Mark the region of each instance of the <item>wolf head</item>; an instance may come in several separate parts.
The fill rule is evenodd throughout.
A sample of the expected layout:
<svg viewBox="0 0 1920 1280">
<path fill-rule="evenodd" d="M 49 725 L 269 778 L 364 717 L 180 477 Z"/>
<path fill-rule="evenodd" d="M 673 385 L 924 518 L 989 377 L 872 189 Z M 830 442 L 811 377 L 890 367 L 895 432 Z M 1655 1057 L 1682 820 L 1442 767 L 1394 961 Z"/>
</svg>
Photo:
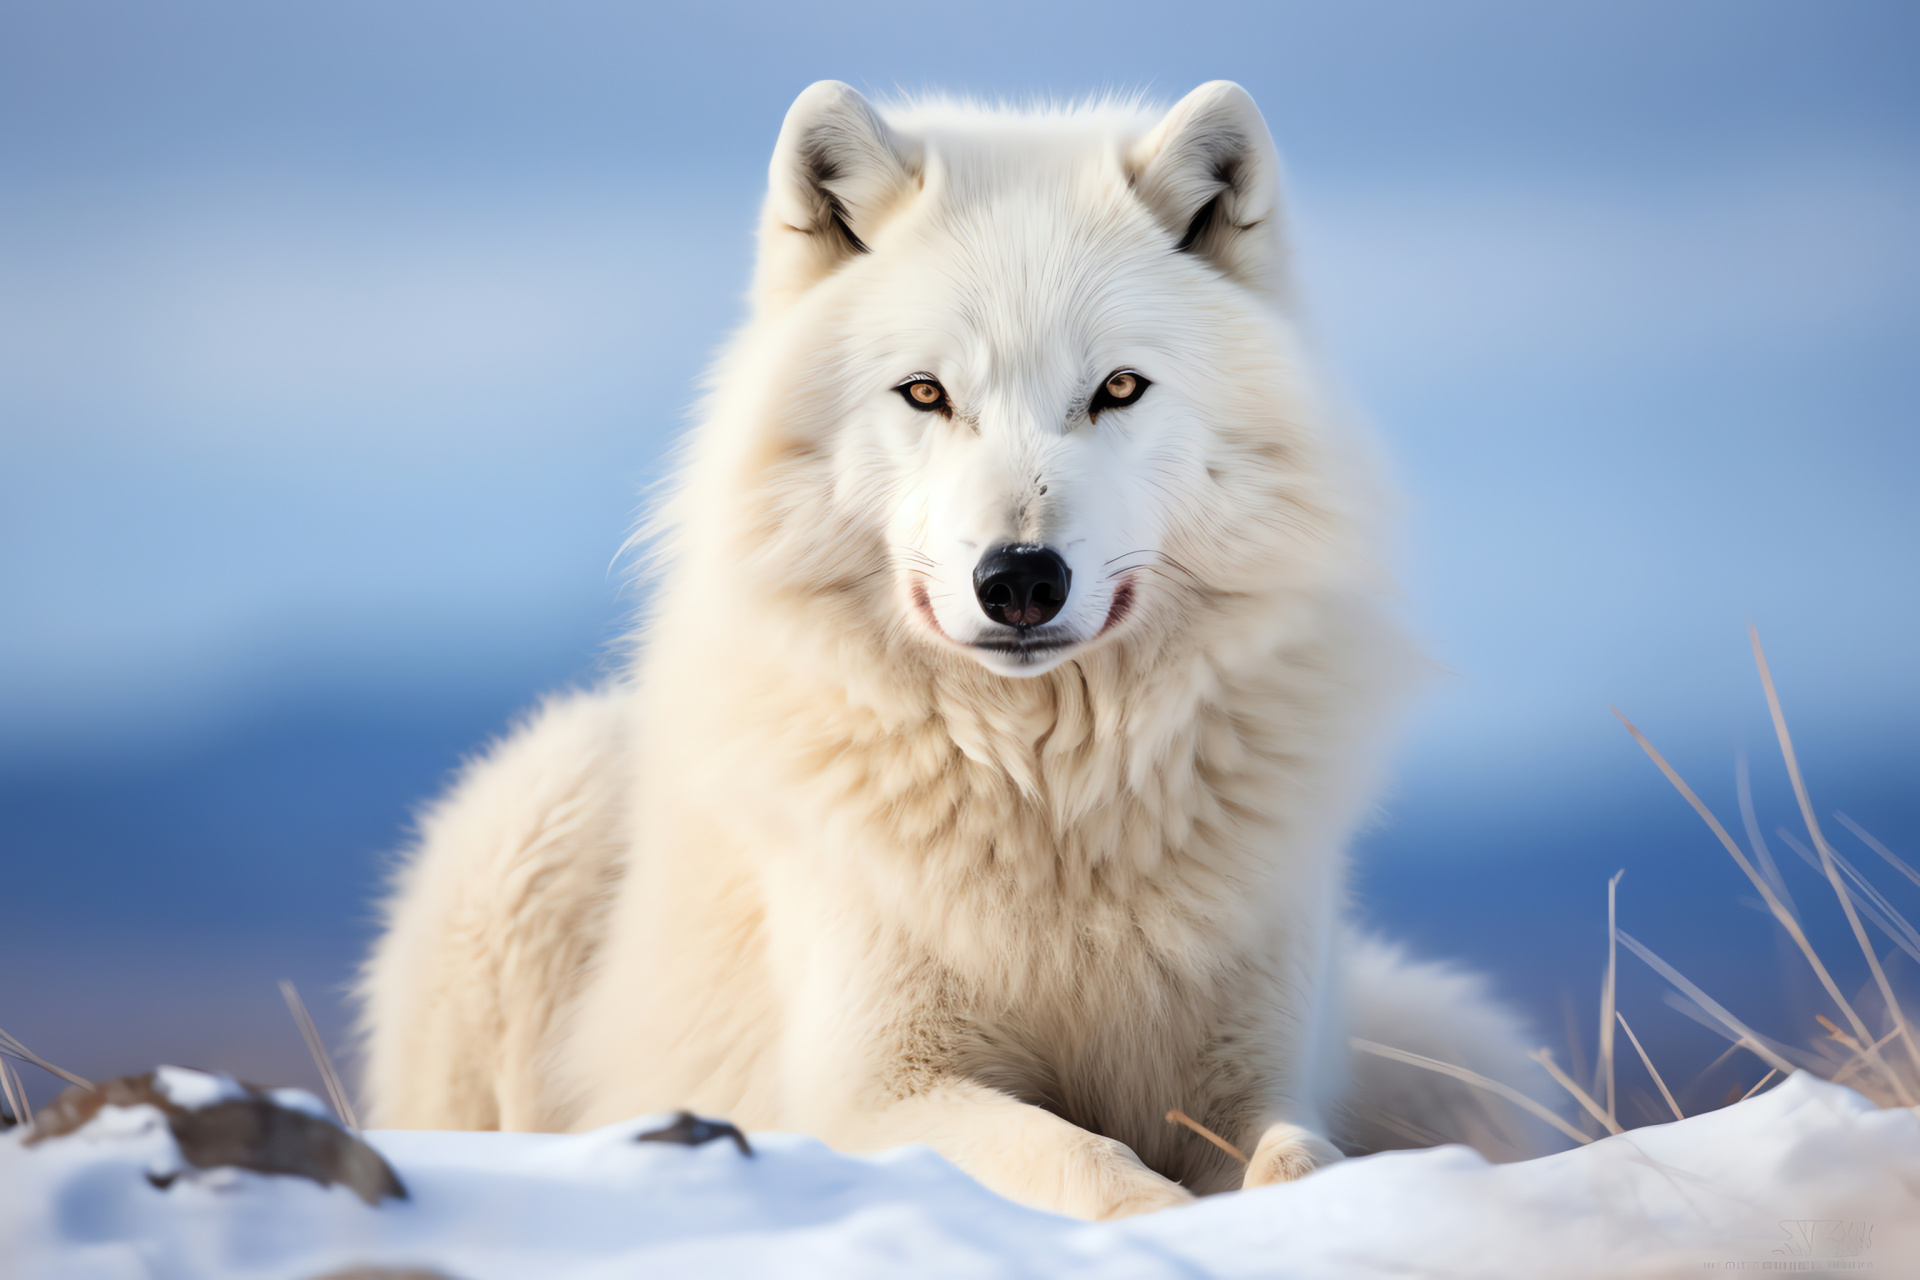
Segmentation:
<svg viewBox="0 0 1920 1280">
<path fill-rule="evenodd" d="M 1324 568 L 1343 543 L 1318 426 L 1291 328 L 1277 155 L 1257 107 L 1237 84 L 1205 84 L 1162 115 L 1121 103 L 1033 113 L 934 103 L 881 111 L 844 83 L 818 82 L 789 110 L 771 162 L 750 321 L 718 372 L 705 448 L 713 484 L 682 496 L 682 506 L 745 500 L 730 530 L 713 572 L 746 574 L 817 621 L 1009 677 L 1036 676 L 1098 648 L 1166 644 L 1230 613 L 1240 618 Z"/>
</svg>

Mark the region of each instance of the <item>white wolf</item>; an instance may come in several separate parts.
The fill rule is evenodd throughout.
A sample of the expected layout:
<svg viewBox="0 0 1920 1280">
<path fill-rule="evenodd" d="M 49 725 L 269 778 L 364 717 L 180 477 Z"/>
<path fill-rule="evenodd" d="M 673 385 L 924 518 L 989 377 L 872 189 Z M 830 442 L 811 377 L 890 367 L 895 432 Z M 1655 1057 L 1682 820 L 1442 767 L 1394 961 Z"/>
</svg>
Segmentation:
<svg viewBox="0 0 1920 1280">
<path fill-rule="evenodd" d="M 880 112 L 845 84 L 820 82 L 790 108 L 771 165 L 749 321 L 720 361 L 655 543 L 662 571 L 627 679 L 552 702 L 489 752 L 427 816 L 362 982 L 371 1116 L 381 1126 L 567 1130 L 682 1106 L 863 1151 L 924 1141 L 1003 1194 L 1074 1215 L 1109 1217 L 1297 1176 L 1347 1150 L 1451 1139 L 1497 1144 L 1502 1123 L 1446 1078 L 1352 1054 L 1354 1033 L 1516 1080 L 1527 1071 L 1517 1025 L 1469 976 L 1413 963 L 1344 927 L 1343 844 L 1365 806 L 1382 723 L 1413 663 L 1384 610 L 1365 466 L 1311 388 L 1288 286 L 1277 156 L 1255 104 L 1236 84 L 1206 84 L 1162 116 L 1125 103 L 1030 113 L 936 102 Z M 1176 1107 L 1252 1154 L 1247 1166 L 1163 1118 Z"/>
</svg>

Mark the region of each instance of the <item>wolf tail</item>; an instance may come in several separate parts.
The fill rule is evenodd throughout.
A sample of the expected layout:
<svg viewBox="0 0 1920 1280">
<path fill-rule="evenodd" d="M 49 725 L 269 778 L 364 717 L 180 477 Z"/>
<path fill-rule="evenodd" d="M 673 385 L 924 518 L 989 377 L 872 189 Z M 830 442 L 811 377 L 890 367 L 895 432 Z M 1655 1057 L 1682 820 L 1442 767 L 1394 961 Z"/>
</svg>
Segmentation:
<svg viewBox="0 0 1920 1280">
<path fill-rule="evenodd" d="M 1483 976 L 1445 964 L 1413 960 L 1399 945 L 1356 934 L 1345 956 L 1350 994 L 1349 1029 L 1354 1040 L 1387 1047 L 1459 1067 L 1503 1084 L 1553 1108 L 1559 1091 L 1528 1053 L 1529 1040 L 1523 1020 L 1492 995 Z M 1351 1152 L 1368 1152 L 1462 1142 L 1494 1161 L 1523 1159 L 1564 1147 L 1570 1142 L 1551 1127 L 1498 1094 L 1433 1070 L 1354 1048 L 1352 1083 L 1337 1136 Z"/>
</svg>

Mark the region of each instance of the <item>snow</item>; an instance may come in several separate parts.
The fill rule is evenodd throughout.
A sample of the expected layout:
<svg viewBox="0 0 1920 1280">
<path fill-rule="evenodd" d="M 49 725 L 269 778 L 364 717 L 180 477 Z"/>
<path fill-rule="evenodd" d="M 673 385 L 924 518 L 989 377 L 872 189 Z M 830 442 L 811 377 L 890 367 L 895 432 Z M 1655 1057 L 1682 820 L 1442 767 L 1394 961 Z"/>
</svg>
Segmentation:
<svg viewBox="0 0 1920 1280">
<path fill-rule="evenodd" d="M 329 1107 L 316 1096 L 304 1090 L 293 1088 L 275 1088 L 265 1091 L 267 1097 L 276 1105 L 286 1109 L 329 1120 L 334 1117 Z"/>
<path fill-rule="evenodd" d="M 156 1091 L 176 1105 L 189 1110 L 197 1110 L 223 1102 L 241 1100 L 248 1096 L 248 1091 L 231 1076 L 172 1066 L 163 1065 L 155 1069 L 153 1084 Z"/>
<path fill-rule="evenodd" d="M 145 1173 L 180 1167 L 169 1131 L 153 1107 L 106 1108 L 74 1134 L 24 1147 L 17 1133 L 0 1139 L 0 1274 L 21 1279 L 306 1280 L 357 1264 L 425 1267 L 462 1280 L 590 1280 L 602 1277 L 1142 1277 L 1558 1277 L 1691 1276 L 1723 1270 L 1898 1276 L 1920 1268 L 1920 1122 L 1910 1110 L 1878 1110 L 1849 1090 L 1800 1074 L 1738 1106 L 1521 1164 L 1491 1166 L 1461 1147 L 1347 1160 L 1294 1184 L 1208 1199 L 1189 1207 L 1114 1223 L 1084 1224 L 1001 1200 L 924 1147 L 856 1159 L 797 1135 L 754 1134 L 752 1159 L 722 1140 L 694 1148 L 633 1139 L 663 1122 L 655 1116 L 576 1136 L 392 1131 L 367 1134 L 411 1192 L 371 1208 L 344 1187 L 229 1169 L 187 1171 L 163 1191 Z"/>
</svg>

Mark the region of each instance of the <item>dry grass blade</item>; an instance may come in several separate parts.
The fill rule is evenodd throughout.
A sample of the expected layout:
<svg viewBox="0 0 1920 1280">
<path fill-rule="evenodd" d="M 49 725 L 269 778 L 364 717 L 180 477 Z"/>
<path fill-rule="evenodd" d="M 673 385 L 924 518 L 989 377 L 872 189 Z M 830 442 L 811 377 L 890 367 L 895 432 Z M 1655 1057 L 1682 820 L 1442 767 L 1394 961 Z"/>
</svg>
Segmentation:
<svg viewBox="0 0 1920 1280">
<path fill-rule="evenodd" d="M 1882 893 L 1874 886 L 1846 859 L 1835 851 L 1833 858 L 1846 883 L 1847 891 L 1857 909 L 1897 946 L 1916 961 L 1920 963 L 1920 930 L 1916 930 Z M 1816 852 L 1782 828 L 1778 833 L 1793 851 L 1818 872 L 1824 869 Z"/>
<path fill-rule="evenodd" d="M 358 1132 L 359 1126 L 348 1096 L 311 1018 L 293 983 L 289 980 L 282 980 L 279 984 L 280 990 L 316 1064 L 337 1115 L 349 1129 Z"/>
<path fill-rule="evenodd" d="M 1584 1045 L 1580 1035 L 1580 1018 L 1571 989 L 1561 988 L 1562 1013 L 1566 1032 L 1566 1043 L 1570 1062 L 1576 1072 L 1583 1071 L 1585 1062 Z M 1593 1070 L 1597 1088 L 1599 1063 L 1596 1051 Z"/>
<path fill-rule="evenodd" d="M 1580 1105 L 1612 1134 L 1618 1135 L 1624 1131 L 1612 1117 L 1553 1060 L 1550 1050 L 1541 1048 L 1529 1055 L 1544 1067 L 1552 1078 L 1564 1088 Z"/>
<path fill-rule="evenodd" d="M 1784 1059 L 1797 1069 L 1808 1070 L 1818 1074 L 1830 1067 L 1831 1063 L 1817 1055 L 1767 1037 L 1758 1037 L 1757 1044 L 1763 1044 L 1768 1052 L 1763 1053 L 1756 1045 L 1738 1032 L 1730 1029 L 1724 1019 L 1709 1013 L 1679 991 L 1667 991 L 1662 998 L 1663 1003 L 1709 1030 L 1729 1041 L 1729 1049 L 1714 1061 L 1712 1067 L 1717 1067 L 1742 1050 L 1753 1052 L 1768 1064 Z M 1696 1076 L 1695 1085 L 1710 1073 L 1711 1067 Z"/>
<path fill-rule="evenodd" d="M 1845 1016 L 1862 1042 L 1871 1042 L 1873 1038 L 1862 1019 L 1847 1000 L 1806 936 L 1797 919 L 1787 909 L 1709 808 L 1705 805 L 1651 743 L 1616 707 L 1613 711 L 1643 750 L 1709 827 L 1759 892 L 1771 912 L 1799 948 L 1829 997 Z M 1906 1092 L 1887 1065 L 1882 1061 L 1875 1066 L 1898 1086 L 1902 1095 Z"/>
<path fill-rule="evenodd" d="M 1445 1146 L 1451 1141 L 1447 1136 L 1433 1129 L 1385 1112 L 1375 1107 L 1360 1107 L 1355 1114 L 1364 1116 L 1368 1123 L 1375 1125 L 1395 1135 L 1412 1147 L 1419 1148 Z"/>
<path fill-rule="evenodd" d="M 1756 627 L 1750 627 L 1750 637 L 1757 666 L 1788 775 L 1814 847 L 1819 852 L 1827 878 L 1838 899 L 1895 1026 L 1916 1068 L 1920 1070 L 1920 1046 L 1916 1045 L 1888 979 L 1834 863 L 1834 856 L 1819 826 L 1798 762 Z M 1889 1079 L 1906 1105 L 1914 1105 L 1915 1099 L 1904 1080 L 1888 1068 Z M 1861 1040 L 1871 1040 L 1863 1024 L 1855 1030 Z"/>
<path fill-rule="evenodd" d="M 1829 1034 L 1829 1038 L 1841 1044 L 1858 1056 L 1864 1056 L 1864 1051 L 1859 1042 L 1823 1015 L 1816 1014 L 1815 1018 Z"/>
<path fill-rule="evenodd" d="M 1618 937 L 1628 948 L 1680 990 L 1700 1008 L 1717 1020 L 1733 1035 L 1769 1064 L 1790 1075 L 1795 1067 L 1768 1046 L 1762 1038 L 1675 969 L 1625 931 L 1619 931 Z"/>
<path fill-rule="evenodd" d="M 4 1091 L 9 1110 L 15 1122 L 21 1124 L 31 1124 L 33 1119 L 31 1106 L 26 1096 L 25 1088 L 17 1073 L 4 1057 L 0 1057 L 0 1091 Z"/>
<path fill-rule="evenodd" d="M 1379 1057 L 1443 1074 L 1501 1097 L 1549 1124 L 1563 1134 L 1582 1144 L 1594 1141 L 1547 1107 L 1508 1085 L 1446 1062 L 1355 1037 L 1350 1042 L 1353 1048 Z"/>
<path fill-rule="evenodd" d="M 1823 1015 L 1816 1014 L 1815 1019 L 1828 1033 L 1828 1038 L 1848 1050 L 1852 1057 L 1834 1076 L 1836 1083 L 1843 1076 L 1870 1065 L 1869 1049 Z M 1898 1033 L 1896 1029 L 1889 1032 L 1873 1044 L 1872 1048 L 1884 1047 Z"/>
<path fill-rule="evenodd" d="M 1716 1069 L 1731 1059 L 1735 1054 L 1749 1047 L 1745 1039 L 1735 1038 L 1724 1051 L 1696 1076 L 1692 1085 L 1696 1086 Z M 1698 1017 L 1712 1024 L 1712 1028 L 1719 1034 L 1727 1034 L 1724 1027 L 1714 1022 L 1703 1013 L 1675 993 L 1674 999 L 1686 1004 Z"/>
<path fill-rule="evenodd" d="M 1609 936 L 1607 967 L 1603 982 L 1598 1057 L 1597 1082 L 1604 1083 L 1606 1116 L 1609 1125 L 1617 1121 L 1614 1057 L 1614 1018 L 1617 994 L 1617 887 L 1624 874 L 1623 868 L 1608 881 L 1608 914 Z"/>
<path fill-rule="evenodd" d="M 1777 1068 L 1773 1068 L 1741 1097 L 1739 1101 L 1744 1101 L 1752 1097 L 1779 1073 Z"/>
<path fill-rule="evenodd" d="M 1830 1079 L 1835 1083 L 1844 1083 L 1851 1076 L 1871 1066 L 1871 1061 L 1852 1038 L 1843 1034 L 1834 1038 L 1853 1049 L 1855 1055 L 1836 1071 Z M 1875 1049 L 1880 1048 L 1889 1043 L 1897 1031 L 1890 1031 L 1875 1043 Z"/>
<path fill-rule="evenodd" d="M 47 1061 L 31 1051 L 15 1037 L 0 1028 L 0 1053 L 28 1062 L 71 1084 L 88 1089 L 94 1088 L 92 1082 Z"/>
<path fill-rule="evenodd" d="M 1203 1125 L 1178 1108 L 1167 1112 L 1165 1118 L 1167 1122 L 1181 1124 L 1208 1141 L 1242 1164 L 1250 1163 L 1249 1158 L 1233 1144 L 1209 1128 Z"/>
<path fill-rule="evenodd" d="M 1914 884 L 1920 887 L 1920 873 L 1895 854 L 1879 840 L 1866 831 L 1846 814 L 1836 811 L 1835 818 L 1853 834 Z"/>
<path fill-rule="evenodd" d="M 1677 1120 L 1685 1119 L 1685 1116 L 1671 1092 L 1622 1014 L 1616 1011 L 1616 1018 L 1652 1079 Z"/>
<path fill-rule="evenodd" d="M 1767 878 L 1784 906 L 1797 917 L 1797 905 L 1790 893 L 1760 829 L 1752 798 L 1750 773 L 1744 750 L 1736 761 L 1736 788 L 1738 805 L 1751 848 L 1761 871 Z"/>
</svg>

